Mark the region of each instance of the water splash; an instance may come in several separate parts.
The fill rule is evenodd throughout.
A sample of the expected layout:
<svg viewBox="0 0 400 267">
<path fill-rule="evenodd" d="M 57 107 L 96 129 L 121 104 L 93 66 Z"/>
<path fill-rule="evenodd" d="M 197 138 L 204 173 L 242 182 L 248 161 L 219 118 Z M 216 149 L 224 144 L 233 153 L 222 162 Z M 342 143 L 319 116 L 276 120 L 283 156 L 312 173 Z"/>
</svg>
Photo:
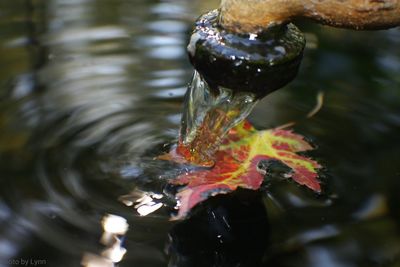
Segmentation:
<svg viewBox="0 0 400 267">
<path fill-rule="evenodd" d="M 184 157 L 187 162 L 197 165 L 210 167 L 214 164 L 213 156 L 217 150 L 221 143 L 222 139 L 230 129 L 247 117 L 257 102 L 256 95 L 246 92 L 235 92 L 227 88 L 219 87 L 211 89 L 207 83 L 199 73 L 195 71 L 186 96 L 184 110 L 182 119 L 180 137 L 177 149 L 177 153 Z"/>
</svg>

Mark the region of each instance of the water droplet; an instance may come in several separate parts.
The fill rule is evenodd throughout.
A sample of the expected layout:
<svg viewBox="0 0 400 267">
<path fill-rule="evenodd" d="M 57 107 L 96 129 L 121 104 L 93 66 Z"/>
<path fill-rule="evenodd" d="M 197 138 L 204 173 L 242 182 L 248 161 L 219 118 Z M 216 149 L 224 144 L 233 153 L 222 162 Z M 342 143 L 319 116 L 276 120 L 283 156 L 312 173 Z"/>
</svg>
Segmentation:
<svg viewBox="0 0 400 267">
<path fill-rule="evenodd" d="M 187 49 L 190 54 L 190 55 L 194 57 L 195 55 L 196 49 L 196 45 L 197 41 L 201 38 L 200 34 L 196 33 L 193 33 L 190 39 L 189 45 L 188 43 Z"/>
<path fill-rule="evenodd" d="M 239 60 L 234 62 L 234 66 L 238 67 L 239 66 L 244 62 L 241 60 Z"/>
<path fill-rule="evenodd" d="M 249 39 L 250 40 L 256 40 L 256 39 L 258 35 L 256 34 L 250 34 Z"/>
<path fill-rule="evenodd" d="M 287 52 L 286 51 L 285 47 L 281 46 L 277 46 L 273 49 L 276 51 L 283 54 Z"/>
</svg>

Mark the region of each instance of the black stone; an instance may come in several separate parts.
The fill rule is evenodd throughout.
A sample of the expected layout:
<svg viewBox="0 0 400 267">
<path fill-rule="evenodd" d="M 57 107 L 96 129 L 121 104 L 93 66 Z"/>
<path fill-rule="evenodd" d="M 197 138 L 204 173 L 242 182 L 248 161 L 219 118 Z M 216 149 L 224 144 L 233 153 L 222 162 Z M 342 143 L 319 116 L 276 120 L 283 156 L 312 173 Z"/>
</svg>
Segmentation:
<svg viewBox="0 0 400 267">
<path fill-rule="evenodd" d="M 254 93 L 260 98 L 284 86 L 296 77 L 301 61 L 305 44 L 305 39 L 302 33 L 293 24 L 289 24 L 272 27 L 262 33 L 254 34 L 239 34 L 230 32 L 222 28 L 218 22 L 218 10 L 214 10 L 200 17 L 196 23 L 188 48 L 188 52 L 191 63 L 195 68 L 204 78 L 211 88 L 216 88 L 220 86 L 231 89 L 234 91 L 246 91 Z"/>
</svg>

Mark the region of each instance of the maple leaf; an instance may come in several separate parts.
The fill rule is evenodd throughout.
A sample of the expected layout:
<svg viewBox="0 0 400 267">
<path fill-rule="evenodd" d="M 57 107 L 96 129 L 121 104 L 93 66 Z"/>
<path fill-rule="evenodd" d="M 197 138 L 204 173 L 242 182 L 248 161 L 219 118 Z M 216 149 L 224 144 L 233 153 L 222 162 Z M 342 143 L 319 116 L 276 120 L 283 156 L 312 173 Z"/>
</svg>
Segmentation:
<svg viewBox="0 0 400 267">
<path fill-rule="evenodd" d="M 240 124 L 229 131 L 215 157 L 215 165 L 209 169 L 199 168 L 180 175 L 177 178 L 170 181 L 171 184 L 180 185 L 184 185 L 177 193 L 179 211 L 175 219 L 182 219 L 194 206 L 212 196 L 225 193 L 236 190 L 238 187 L 256 190 L 260 188 L 264 178 L 265 172 L 259 170 L 257 167 L 260 161 L 265 160 L 277 160 L 288 166 L 292 171 L 286 175 L 299 184 L 304 185 L 316 192 L 320 192 L 321 188 L 318 179 L 317 169 L 321 167 L 316 161 L 296 153 L 313 149 L 311 145 L 305 141 L 303 137 L 288 130 L 276 129 L 257 131 L 247 120 Z M 173 160 L 176 156 L 176 152 L 171 151 L 168 159 Z"/>
</svg>

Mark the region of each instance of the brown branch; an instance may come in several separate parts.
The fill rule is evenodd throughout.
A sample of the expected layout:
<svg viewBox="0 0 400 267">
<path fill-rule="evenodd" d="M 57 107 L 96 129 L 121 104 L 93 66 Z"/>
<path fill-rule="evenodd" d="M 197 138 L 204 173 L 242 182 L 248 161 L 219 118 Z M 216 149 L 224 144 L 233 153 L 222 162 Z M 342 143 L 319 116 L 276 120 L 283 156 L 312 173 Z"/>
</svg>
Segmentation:
<svg viewBox="0 0 400 267">
<path fill-rule="evenodd" d="M 226 28 L 236 32 L 256 33 L 271 25 L 284 23 L 296 18 L 302 17 L 312 19 L 320 23 L 336 27 L 347 28 L 359 30 L 367 29 L 365 30 L 384 29 L 400 25 L 400 0 L 221 0 L 221 6 L 220 23 Z"/>
</svg>

